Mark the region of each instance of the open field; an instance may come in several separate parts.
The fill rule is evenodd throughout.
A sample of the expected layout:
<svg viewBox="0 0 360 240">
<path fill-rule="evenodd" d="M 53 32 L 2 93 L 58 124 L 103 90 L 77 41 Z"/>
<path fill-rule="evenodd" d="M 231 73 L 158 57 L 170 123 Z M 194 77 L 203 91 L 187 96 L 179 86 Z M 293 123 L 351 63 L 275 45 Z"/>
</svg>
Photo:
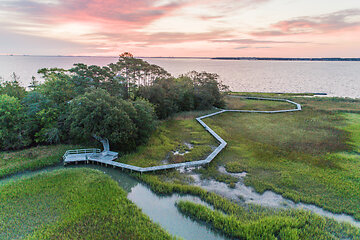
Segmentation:
<svg viewBox="0 0 360 240">
<path fill-rule="evenodd" d="M 81 168 L 83 169 L 66 169 L 38 175 L 31 178 L 18 181 L 0 186 L 0 239 L 117 239 L 173 239 L 159 225 L 152 223 L 150 219 L 139 210 L 131 201 L 127 199 L 125 191 L 120 188 L 117 183 L 99 171 Z"/>
<path fill-rule="evenodd" d="M 28 170 L 33 170 L 42 168 L 47 166 L 54 165 L 60 162 L 62 157 L 66 150 L 72 149 L 81 148 L 80 146 L 72 145 L 51 145 L 49 146 L 43 146 L 35 147 L 23 150 L 8 152 L 0 152 L 0 178 L 4 177 L 8 175 Z"/>
</svg>

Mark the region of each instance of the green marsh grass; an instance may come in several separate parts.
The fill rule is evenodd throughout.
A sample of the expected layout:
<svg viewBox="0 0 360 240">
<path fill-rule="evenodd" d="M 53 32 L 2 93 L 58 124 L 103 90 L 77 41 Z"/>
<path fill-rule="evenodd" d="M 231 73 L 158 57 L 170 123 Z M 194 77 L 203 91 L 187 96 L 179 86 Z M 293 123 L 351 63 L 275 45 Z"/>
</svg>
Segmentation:
<svg viewBox="0 0 360 240">
<path fill-rule="evenodd" d="M 171 119 L 162 122 L 155 132 L 150 138 L 147 144 L 138 147 L 137 151 L 120 157 L 116 161 L 142 167 L 161 165 L 166 161 L 169 163 L 185 162 L 190 161 L 195 161 L 206 158 L 207 155 L 211 153 L 212 149 L 212 146 L 217 146 L 218 144 L 210 134 L 204 130 L 202 126 L 194 119 L 194 116 L 203 114 L 203 112 L 189 112 L 176 115 Z M 183 155 L 173 155 L 174 150 L 175 151 L 185 152 L 186 150 L 190 152 Z M 193 148 L 189 149 L 186 144 L 191 144 Z"/>
<path fill-rule="evenodd" d="M 163 194 L 167 195 L 172 193 L 189 194 L 200 197 L 201 199 L 214 207 L 215 211 L 207 207 L 190 202 L 179 201 L 177 205 L 180 211 L 194 219 L 199 221 L 206 222 L 216 229 L 228 235 L 237 239 L 293 239 L 288 237 L 294 235 L 294 239 L 358 239 L 360 236 L 360 229 L 345 223 L 339 223 L 334 220 L 316 215 L 307 211 L 297 210 L 283 210 L 267 208 L 256 205 L 249 205 L 243 206 L 222 197 L 215 193 L 207 191 L 199 187 L 195 186 L 167 181 L 163 180 L 174 171 L 160 174 L 133 174 L 138 178 L 148 184 L 151 189 L 159 194 Z"/>
<path fill-rule="evenodd" d="M 2 178 L 9 175 L 28 170 L 34 170 L 42 168 L 48 166 L 54 165 L 62 161 L 62 157 L 67 150 L 81 148 L 80 146 L 72 145 L 52 145 L 48 146 L 42 146 L 34 147 L 22 150 L 7 152 L 0 152 L 0 178 Z"/>
<path fill-rule="evenodd" d="M 205 123 L 229 143 L 227 147 L 210 165 L 215 168 L 219 165 L 224 165 L 229 172 L 244 171 L 249 172 L 245 180 L 245 184 L 252 186 L 260 193 L 266 190 L 272 190 L 297 202 L 311 203 L 336 213 L 345 213 L 353 215 L 356 219 L 360 219 L 360 171 L 360 155 L 353 151 L 358 151 L 355 146 L 359 146 L 359 115 L 341 113 L 360 108 L 360 101 L 341 99 L 328 99 L 316 100 L 318 104 L 315 109 L 313 99 L 303 98 L 303 111 L 290 113 L 270 114 L 226 113 L 205 119 Z"/>
<path fill-rule="evenodd" d="M 155 224 L 145 215 L 126 196 L 126 192 L 114 181 L 108 176 L 96 170 L 82 168 L 78 169 L 64 169 L 37 175 L 28 179 L 17 181 L 0 186 L 0 239 L 108 239 L 174 239 L 157 224 Z"/>
<path fill-rule="evenodd" d="M 216 210 L 215 211 L 205 206 L 188 201 L 179 201 L 177 204 L 178 209 L 184 214 L 196 220 L 208 223 L 215 229 L 231 237 L 238 239 L 274 239 L 289 240 L 312 239 L 358 239 L 360 236 L 360 230 L 347 224 L 337 224 L 332 220 L 326 219 L 306 211 L 279 211 L 275 214 L 263 214 L 261 218 L 255 219 L 248 219 L 242 215 L 232 214 L 227 214 L 222 211 Z"/>
<path fill-rule="evenodd" d="M 227 109 L 242 110 L 260 110 L 264 111 L 283 110 L 293 109 L 297 107 L 291 103 L 279 101 L 261 100 L 239 98 L 235 96 L 227 96 L 225 99 Z"/>
</svg>

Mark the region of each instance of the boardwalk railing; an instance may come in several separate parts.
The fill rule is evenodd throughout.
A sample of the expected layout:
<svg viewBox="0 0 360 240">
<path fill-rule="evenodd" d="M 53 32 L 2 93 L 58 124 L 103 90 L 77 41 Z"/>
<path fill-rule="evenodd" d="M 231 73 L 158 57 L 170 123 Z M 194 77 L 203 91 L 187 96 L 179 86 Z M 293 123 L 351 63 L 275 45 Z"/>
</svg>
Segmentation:
<svg viewBox="0 0 360 240">
<path fill-rule="evenodd" d="M 90 159 L 91 161 L 96 162 L 103 164 L 130 170 L 131 171 L 136 171 L 141 173 L 146 172 L 163 170 L 167 169 L 171 169 L 183 167 L 191 167 L 198 166 L 210 163 L 226 146 L 227 142 L 224 140 L 207 125 L 202 121 L 202 119 L 210 117 L 226 112 L 258 113 L 265 113 L 270 114 L 292 112 L 301 111 L 302 109 L 301 105 L 297 103 L 290 100 L 284 99 L 268 98 L 252 97 L 232 96 L 234 97 L 257 100 L 279 101 L 283 102 L 287 102 L 296 106 L 294 109 L 276 110 L 263 111 L 259 110 L 227 110 L 221 109 L 217 112 L 206 115 L 196 118 L 196 119 L 220 144 L 214 151 L 203 160 L 188 162 L 174 164 L 162 165 L 144 168 L 118 162 L 111 160 L 106 159 L 105 157 L 101 158 Z M 100 153 L 100 149 L 82 149 L 78 150 L 69 150 L 65 153 L 64 157 L 64 165 L 71 160 L 67 161 L 66 157 L 70 154 L 82 154 L 89 153 L 85 151 L 96 151 L 96 153 Z M 104 146 L 104 152 L 109 151 L 109 145 L 107 139 L 102 139 L 95 136 L 95 138 L 102 142 Z M 77 161 L 85 161 L 85 159 L 81 159 Z"/>
<path fill-rule="evenodd" d="M 63 159 L 66 160 L 67 156 L 74 154 L 90 154 L 101 153 L 101 150 L 96 148 L 91 148 L 89 149 L 81 149 L 71 150 L 67 150 L 63 156 Z"/>
</svg>

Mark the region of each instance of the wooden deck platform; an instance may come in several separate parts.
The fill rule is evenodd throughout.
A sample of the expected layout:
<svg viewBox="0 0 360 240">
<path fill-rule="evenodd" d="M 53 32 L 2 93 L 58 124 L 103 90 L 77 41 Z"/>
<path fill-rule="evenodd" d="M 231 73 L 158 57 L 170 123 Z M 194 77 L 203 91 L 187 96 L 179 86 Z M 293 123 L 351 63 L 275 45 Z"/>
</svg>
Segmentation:
<svg viewBox="0 0 360 240">
<path fill-rule="evenodd" d="M 269 111 L 249 110 L 227 110 L 221 109 L 217 112 L 196 118 L 196 119 L 220 144 L 214 151 L 203 160 L 188 162 L 173 164 L 162 165 L 144 168 L 122 163 L 117 162 L 113 160 L 118 159 L 118 153 L 109 150 L 109 143 L 107 139 L 102 139 L 96 136 L 93 137 L 102 142 L 104 149 L 101 153 L 101 149 L 87 149 L 69 150 L 63 155 L 64 165 L 72 163 L 76 164 L 80 162 L 87 163 L 97 163 L 128 170 L 142 173 L 147 172 L 157 171 L 169 169 L 194 167 L 203 165 L 208 164 L 227 146 L 227 142 L 224 140 L 208 126 L 202 121 L 202 119 L 210 117 L 226 112 L 258 113 L 265 113 L 270 114 L 291 112 L 300 111 L 302 110 L 301 105 L 295 102 L 285 99 L 264 98 L 252 97 L 239 97 L 241 98 L 248 99 L 287 102 L 296 106 L 297 107 L 293 109 Z"/>
</svg>

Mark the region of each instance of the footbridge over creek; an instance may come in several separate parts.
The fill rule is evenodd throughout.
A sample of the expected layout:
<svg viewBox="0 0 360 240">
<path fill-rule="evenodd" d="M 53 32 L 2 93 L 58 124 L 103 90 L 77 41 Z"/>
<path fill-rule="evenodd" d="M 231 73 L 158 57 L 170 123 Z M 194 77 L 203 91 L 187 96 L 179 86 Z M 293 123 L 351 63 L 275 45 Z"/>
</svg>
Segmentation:
<svg viewBox="0 0 360 240">
<path fill-rule="evenodd" d="M 269 111 L 251 110 L 227 110 L 221 109 L 217 112 L 196 118 L 196 119 L 220 144 L 214 151 L 203 160 L 188 162 L 173 164 L 161 165 L 150 167 L 139 167 L 114 161 L 118 156 L 117 152 L 110 151 L 109 142 L 106 138 L 104 139 L 94 135 L 93 137 L 102 143 L 104 150 L 96 149 L 87 149 L 67 150 L 63 157 L 64 165 L 72 163 L 76 164 L 80 162 L 87 163 L 96 163 L 119 168 L 142 173 L 145 172 L 157 171 L 169 169 L 193 167 L 208 164 L 227 146 L 227 142 L 224 140 L 207 125 L 201 120 L 203 119 L 227 112 L 256 113 L 264 113 L 269 114 L 293 112 L 302 110 L 301 105 L 290 100 L 284 99 L 271 98 L 249 97 L 243 97 L 237 96 L 237 97 L 246 99 L 255 100 L 278 101 L 287 102 L 296 106 L 294 109 Z"/>
</svg>

